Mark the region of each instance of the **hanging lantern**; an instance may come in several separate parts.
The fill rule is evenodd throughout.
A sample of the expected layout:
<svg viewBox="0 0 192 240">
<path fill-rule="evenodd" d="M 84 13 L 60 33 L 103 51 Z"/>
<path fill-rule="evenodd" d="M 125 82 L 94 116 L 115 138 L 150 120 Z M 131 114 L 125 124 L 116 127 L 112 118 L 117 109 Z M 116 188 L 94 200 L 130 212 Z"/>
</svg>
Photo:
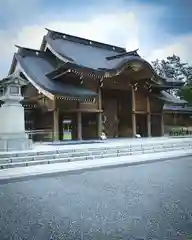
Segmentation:
<svg viewBox="0 0 192 240">
<path fill-rule="evenodd" d="M 103 87 L 103 78 L 101 78 L 100 81 L 100 87 Z"/>
<path fill-rule="evenodd" d="M 148 91 L 151 92 L 152 90 L 152 89 L 151 85 L 148 85 Z"/>
<path fill-rule="evenodd" d="M 136 91 L 138 90 L 138 83 L 136 82 L 133 86 L 133 90 Z"/>
<path fill-rule="evenodd" d="M 83 84 L 83 75 L 81 73 L 80 80 L 80 84 Z"/>
</svg>

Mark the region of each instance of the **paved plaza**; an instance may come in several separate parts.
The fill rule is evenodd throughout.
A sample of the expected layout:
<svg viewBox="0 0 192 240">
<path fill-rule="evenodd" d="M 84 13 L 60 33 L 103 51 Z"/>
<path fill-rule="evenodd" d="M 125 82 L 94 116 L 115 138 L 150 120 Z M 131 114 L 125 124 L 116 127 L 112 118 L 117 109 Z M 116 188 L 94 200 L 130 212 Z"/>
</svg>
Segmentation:
<svg viewBox="0 0 192 240">
<path fill-rule="evenodd" d="M 116 167 L 111 169 L 102 169 L 94 171 L 87 171 L 70 175 L 59 174 L 59 175 L 46 178 L 42 178 L 38 177 L 28 181 L 23 181 L 4 184 L 0 184 L 0 230 L 0 240 L 12 239 L 43 240 L 78 240 L 82 239 L 89 240 L 110 240 L 114 239 L 131 240 L 145 240 L 149 239 L 158 240 L 171 240 L 190 239 L 192 232 L 192 184 L 191 186 L 192 178 L 191 172 L 192 164 L 191 157 L 189 158 L 171 159 L 169 161 L 133 166 Z"/>
</svg>

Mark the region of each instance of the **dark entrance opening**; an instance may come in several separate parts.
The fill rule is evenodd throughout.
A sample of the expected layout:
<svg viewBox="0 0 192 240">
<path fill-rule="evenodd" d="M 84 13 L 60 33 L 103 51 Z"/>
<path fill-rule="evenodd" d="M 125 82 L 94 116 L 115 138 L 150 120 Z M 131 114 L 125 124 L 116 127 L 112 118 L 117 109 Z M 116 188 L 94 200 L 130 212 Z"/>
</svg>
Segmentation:
<svg viewBox="0 0 192 240">
<path fill-rule="evenodd" d="M 120 93 L 119 91 L 118 108 L 118 136 L 121 137 L 132 137 L 132 99 L 131 92 L 129 91 L 121 91 Z"/>
<path fill-rule="evenodd" d="M 147 121 L 147 115 L 145 114 L 136 114 L 136 133 L 141 135 L 141 137 L 146 137 L 148 136 Z"/>
<path fill-rule="evenodd" d="M 151 115 L 151 134 L 153 137 L 157 137 L 161 136 L 162 131 L 161 130 L 161 116 L 159 115 Z"/>
<path fill-rule="evenodd" d="M 97 129 L 97 114 L 95 113 L 82 113 L 82 139 L 87 140 L 92 139 L 96 139 L 98 138 Z"/>
</svg>

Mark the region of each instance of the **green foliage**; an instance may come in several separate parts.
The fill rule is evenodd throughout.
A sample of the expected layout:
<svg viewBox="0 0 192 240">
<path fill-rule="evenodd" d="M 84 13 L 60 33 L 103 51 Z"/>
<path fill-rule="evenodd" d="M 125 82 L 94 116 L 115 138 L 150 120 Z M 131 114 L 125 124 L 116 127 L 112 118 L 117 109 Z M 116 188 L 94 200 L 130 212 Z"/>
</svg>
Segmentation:
<svg viewBox="0 0 192 240">
<path fill-rule="evenodd" d="M 191 104 L 192 104 L 192 85 L 190 84 L 186 84 L 185 86 L 180 89 L 179 88 L 178 95 L 179 95 L 181 99 L 183 99 L 187 101 Z"/>
<path fill-rule="evenodd" d="M 182 63 L 179 57 L 173 54 L 172 56 L 168 56 L 165 60 L 158 60 L 158 59 L 152 62 L 152 64 L 157 73 L 161 76 L 165 78 L 171 78 L 175 80 L 186 81 L 190 73 L 190 69 L 187 68 L 190 68 L 187 63 Z"/>
<path fill-rule="evenodd" d="M 180 57 L 173 54 L 172 56 L 168 56 L 165 60 L 158 60 L 158 59 L 152 62 L 152 65 L 156 71 L 159 75 L 165 78 L 171 78 L 171 79 L 183 82 L 185 82 L 184 86 L 176 91 L 176 94 L 182 98 L 190 103 L 192 103 L 192 66 L 186 63 L 183 63 L 180 58 Z"/>
</svg>

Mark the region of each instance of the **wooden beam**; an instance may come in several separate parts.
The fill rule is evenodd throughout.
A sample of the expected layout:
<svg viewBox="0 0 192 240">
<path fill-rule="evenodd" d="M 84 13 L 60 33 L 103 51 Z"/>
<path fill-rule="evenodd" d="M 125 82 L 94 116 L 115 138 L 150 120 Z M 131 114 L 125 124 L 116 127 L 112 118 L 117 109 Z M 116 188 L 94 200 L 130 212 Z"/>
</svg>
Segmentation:
<svg viewBox="0 0 192 240">
<path fill-rule="evenodd" d="M 135 112 L 136 108 L 135 101 L 135 92 L 133 86 L 131 87 L 132 101 L 132 133 L 134 138 L 137 133 L 136 124 L 136 116 Z"/>
<path fill-rule="evenodd" d="M 147 114 L 147 111 L 143 111 L 145 110 L 141 111 L 143 110 L 137 111 L 139 110 L 135 111 L 132 111 L 132 113 L 137 114 Z"/>
<path fill-rule="evenodd" d="M 82 113 L 81 112 L 77 112 L 77 138 L 78 140 L 82 140 Z"/>
<path fill-rule="evenodd" d="M 161 118 L 161 136 L 164 136 L 164 115 L 162 111 Z"/>
<path fill-rule="evenodd" d="M 75 113 L 80 112 L 84 113 L 82 112 L 93 113 L 102 113 L 103 111 L 104 110 L 94 109 L 66 109 L 68 110 L 63 109 L 62 112 L 67 113 Z"/>
<path fill-rule="evenodd" d="M 98 88 L 98 109 L 99 111 L 97 115 L 98 121 L 97 120 L 98 130 L 98 138 L 100 138 L 103 128 L 102 123 L 102 95 L 100 85 Z"/>
<path fill-rule="evenodd" d="M 52 100 L 54 101 L 54 105 L 53 116 L 53 139 L 54 141 L 58 141 L 59 139 L 59 110 L 56 103 L 56 99 Z"/>
<path fill-rule="evenodd" d="M 161 116 L 161 113 L 151 112 L 151 115 L 156 116 Z"/>
<path fill-rule="evenodd" d="M 54 79 L 52 80 L 57 79 L 62 76 L 65 75 L 70 72 L 69 68 L 68 70 L 61 72 L 63 73 L 58 74 L 51 78 Z"/>
<path fill-rule="evenodd" d="M 77 140 L 82 140 L 82 112 L 80 111 L 75 112 L 77 113 L 76 117 L 77 115 Z M 78 110 L 80 110 L 80 102 L 78 102 Z"/>
<path fill-rule="evenodd" d="M 150 100 L 148 94 L 147 97 L 147 129 L 148 137 L 152 136 L 151 135 L 151 117 L 150 104 Z"/>
</svg>

